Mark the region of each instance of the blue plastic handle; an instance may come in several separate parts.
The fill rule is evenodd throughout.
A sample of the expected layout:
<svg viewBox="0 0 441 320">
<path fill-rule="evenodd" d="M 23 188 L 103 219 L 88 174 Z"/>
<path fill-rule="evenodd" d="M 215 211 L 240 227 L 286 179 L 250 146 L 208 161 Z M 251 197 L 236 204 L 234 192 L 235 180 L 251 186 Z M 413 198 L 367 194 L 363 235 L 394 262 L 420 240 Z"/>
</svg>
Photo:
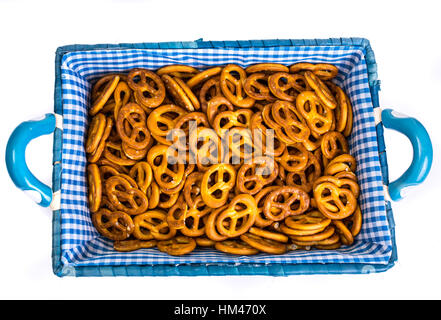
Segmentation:
<svg viewBox="0 0 441 320">
<path fill-rule="evenodd" d="M 26 164 L 25 155 L 26 148 L 30 141 L 40 136 L 54 132 L 56 125 L 55 114 L 46 114 L 44 118 L 45 119 L 33 121 L 33 120 L 21 123 L 13 132 L 10 137 L 6 149 L 6 154 L 5 158 L 8 172 L 12 180 L 17 187 L 24 191 L 36 191 L 41 196 L 39 201 L 36 202 L 43 207 L 48 207 L 52 200 L 52 192 L 51 188 L 40 181 L 32 174 Z"/>
<path fill-rule="evenodd" d="M 386 109 L 382 111 L 381 116 L 384 127 L 398 131 L 408 137 L 413 147 L 413 159 L 409 168 L 405 171 L 403 175 L 393 182 L 389 183 L 389 194 L 392 200 L 397 201 L 402 199 L 404 195 L 404 190 L 409 187 L 418 185 L 423 182 L 429 173 L 432 165 L 433 155 L 433 150 L 431 141 L 428 133 L 422 124 L 418 120 L 399 113 L 390 109 Z"/>
</svg>

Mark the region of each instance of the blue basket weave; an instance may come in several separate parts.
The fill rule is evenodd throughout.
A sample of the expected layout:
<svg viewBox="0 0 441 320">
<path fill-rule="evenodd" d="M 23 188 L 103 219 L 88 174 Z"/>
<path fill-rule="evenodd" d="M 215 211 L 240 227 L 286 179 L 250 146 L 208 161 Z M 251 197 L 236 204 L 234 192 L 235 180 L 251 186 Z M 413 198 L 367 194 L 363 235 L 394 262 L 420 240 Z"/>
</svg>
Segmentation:
<svg viewBox="0 0 441 320">
<path fill-rule="evenodd" d="M 374 55 L 368 40 L 359 38 L 344 38 L 340 39 L 310 40 L 197 41 L 191 42 L 90 45 L 75 45 L 59 47 L 56 54 L 55 113 L 63 117 L 63 130 L 56 129 L 54 137 L 54 149 L 53 192 L 61 191 L 61 209 L 53 212 L 53 270 L 57 276 L 152 276 L 241 275 L 260 275 L 283 276 L 297 274 L 328 274 L 380 272 L 391 268 L 397 259 L 393 216 L 390 203 L 384 199 L 381 186 L 388 184 L 388 174 L 382 124 L 374 125 L 373 110 L 379 107 L 378 94 L 380 87 Z M 183 258 L 166 257 L 154 249 L 128 254 L 115 253 L 109 242 L 99 237 L 92 227 L 88 216 L 85 183 L 83 139 L 87 121 L 87 105 L 90 81 L 103 74 L 114 71 L 124 71 L 134 67 L 149 67 L 153 69 L 166 64 L 184 63 L 200 67 L 230 63 L 237 63 L 243 66 L 264 61 L 277 61 L 288 64 L 300 61 L 335 63 L 341 69 L 336 81 L 345 87 L 359 116 L 354 125 L 354 138 L 350 139 L 351 152 L 355 155 L 360 165 L 358 173 L 361 185 L 363 213 L 367 213 L 362 232 L 354 246 L 331 252 L 315 251 L 292 252 L 279 257 L 261 254 L 255 257 L 234 257 L 209 251 L 200 251 Z"/>
</svg>

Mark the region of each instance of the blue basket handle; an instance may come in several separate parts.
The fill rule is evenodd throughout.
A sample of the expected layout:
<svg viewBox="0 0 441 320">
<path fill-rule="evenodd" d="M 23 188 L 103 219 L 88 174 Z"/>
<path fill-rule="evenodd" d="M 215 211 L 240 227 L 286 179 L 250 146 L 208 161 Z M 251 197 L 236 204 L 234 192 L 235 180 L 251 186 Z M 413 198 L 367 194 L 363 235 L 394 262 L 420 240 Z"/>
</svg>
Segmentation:
<svg viewBox="0 0 441 320">
<path fill-rule="evenodd" d="M 422 183 L 430 172 L 433 158 L 433 150 L 431 141 L 428 133 L 421 123 L 415 119 L 399 113 L 390 109 L 386 109 L 381 112 L 381 117 L 384 127 L 398 131 L 408 137 L 413 147 L 413 159 L 409 168 L 405 171 L 403 175 L 393 182 L 389 183 L 389 194 L 392 200 L 397 201 L 402 199 L 404 195 L 404 190 L 409 187 L 418 185 Z"/>
<path fill-rule="evenodd" d="M 25 154 L 26 148 L 30 141 L 38 137 L 54 132 L 56 125 L 55 114 L 46 114 L 44 119 L 27 121 L 22 123 L 14 130 L 9 139 L 6 149 L 6 154 L 5 158 L 8 172 L 12 180 L 17 187 L 26 192 L 31 194 L 38 204 L 44 207 L 48 207 L 51 203 L 52 199 L 52 189 L 48 186 L 37 179 L 30 171 L 26 163 Z"/>
</svg>

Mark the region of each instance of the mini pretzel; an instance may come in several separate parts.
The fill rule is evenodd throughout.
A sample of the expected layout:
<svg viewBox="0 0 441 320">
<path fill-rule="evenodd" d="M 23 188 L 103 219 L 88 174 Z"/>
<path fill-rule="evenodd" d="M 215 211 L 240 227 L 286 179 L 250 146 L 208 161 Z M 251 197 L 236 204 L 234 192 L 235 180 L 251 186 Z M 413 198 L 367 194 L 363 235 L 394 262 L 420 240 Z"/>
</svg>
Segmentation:
<svg viewBox="0 0 441 320">
<path fill-rule="evenodd" d="M 334 220 L 333 223 L 335 227 L 337 232 L 340 236 L 340 238 L 343 244 L 349 246 L 353 244 L 354 240 L 354 239 L 351 232 L 341 220 Z"/>
<path fill-rule="evenodd" d="M 296 107 L 299 112 L 306 121 L 311 131 L 319 135 L 325 134 L 327 132 L 331 129 L 333 122 L 333 117 L 332 110 L 321 105 L 320 101 L 315 93 L 311 91 L 304 91 L 297 96 L 296 103 Z"/>
<path fill-rule="evenodd" d="M 165 74 L 171 75 L 175 77 L 182 78 L 190 78 L 194 76 L 200 72 L 195 68 L 190 66 L 184 65 L 169 65 L 161 68 L 156 71 L 157 76 L 161 76 Z"/>
<path fill-rule="evenodd" d="M 105 182 L 105 188 L 107 197 L 114 207 L 121 211 L 125 212 L 131 215 L 135 215 L 144 212 L 148 207 L 148 200 L 145 194 L 133 185 L 134 181 L 130 181 L 126 179 L 120 175 L 116 176 L 109 177 Z"/>
<path fill-rule="evenodd" d="M 289 68 L 281 64 L 275 63 L 258 63 L 260 64 L 255 64 L 250 66 L 245 69 L 245 71 L 249 74 L 260 72 L 266 73 L 283 72 L 289 72 Z"/>
<path fill-rule="evenodd" d="M 175 151 L 164 145 L 157 145 L 152 147 L 149 151 L 147 155 L 147 161 L 152 168 L 154 175 L 155 179 L 159 186 L 166 189 L 170 189 L 178 186 L 178 185 L 182 180 L 184 176 L 184 172 L 185 168 L 184 164 L 178 163 L 174 167 L 169 165 L 170 160 L 169 157 L 176 157 Z"/>
<path fill-rule="evenodd" d="M 134 224 L 130 216 L 124 212 L 118 211 L 112 212 L 107 209 L 102 208 L 96 212 L 92 214 L 92 220 L 93 224 L 99 233 L 105 237 L 112 240 L 125 240 L 131 235 L 134 230 Z"/>
<path fill-rule="evenodd" d="M 150 143 L 151 138 L 149 130 L 147 128 L 146 120 L 146 116 L 144 111 L 141 107 L 134 103 L 127 104 L 119 110 L 118 117 L 116 121 L 116 127 L 119 135 L 122 141 L 126 142 L 129 146 L 135 149 L 145 149 Z"/>
<path fill-rule="evenodd" d="M 272 118 L 282 127 L 286 129 L 286 134 L 293 140 L 297 142 L 302 142 L 306 140 L 310 134 L 310 130 L 300 114 L 298 112 L 294 105 L 287 101 L 278 100 L 273 103 L 271 110 Z"/>
<path fill-rule="evenodd" d="M 197 245 L 201 247 L 214 247 L 214 246 L 216 242 L 206 237 L 202 236 L 203 237 L 196 237 L 195 240 Z"/>
<path fill-rule="evenodd" d="M 282 100 L 289 101 L 291 102 L 295 100 L 299 92 L 301 92 L 310 89 L 303 75 L 297 74 L 291 74 L 284 72 L 279 72 L 272 75 L 268 77 L 268 85 L 270 90 L 274 96 Z"/>
<path fill-rule="evenodd" d="M 257 207 L 257 212 L 255 221 L 255 225 L 258 227 L 262 228 L 270 226 L 273 222 L 273 220 L 267 218 L 263 211 L 264 209 L 264 203 L 267 195 L 271 192 L 278 189 L 280 187 L 276 186 L 270 186 L 262 189 L 254 196 L 255 198 L 256 203 Z"/>
<path fill-rule="evenodd" d="M 304 241 L 292 239 L 291 240 L 295 245 L 302 246 L 302 247 L 309 246 L 313 246 L 316 248 L 323 248 L 325 249 L 332 248 L 339 243 L 340 239 L 340 236 L 336 233 L 334 232 L 331 237 L 322 240 L 310 241 Z"/>
<path fill-rule="evenodd" d="M 321 176 L 322 172 L 320 162 L 317 158 L 313 153 L 308 153 L 308 161 L 303 171 L 288 172 L 286 175 L 286 185 L 296 186 L 302 189 L 307 192 L 309 192 L 312 190 L 314 181 L 315 181 Z"/>
<path fill-rule="evenodd" d="M 116 143 L 109 141 L 107 141 L 104 148 L 103 155 L 106 159 L 115 164 L 121 166 L 130 166 L 135 164 L 136 160 L 129 159 L 124 153 L 122 149 L 121 143 Z"/>
<path fill-rule="evenodd" d="M 239 127 L 233 127 L 224 135 L 223 140 L 228 143 L 228 147 L 231 152 L 231 156 L 235 165 L 242 161 L 250 159 L 255 153 L 256 149 L 253 139 L 253 134 L 249 128 Z"/>
<path fill-rule="evenodd" d="M 215 244 L 215 248 L 220 251 L 231 254 L 240 255 L 252 255 L 256 254 L 260 251 L 259 250 L 251 246 L 245 242 L 237 240 L 223 240 L 225 241 L 216 242 Z"/>
<path fill-rule="evenodd" d="M 330 237 L 334 234 L 335 230 L 336 229 L 332 226 L 328 226 L 322 231 L 321 232 L 309 235 L 297 236 L 299 235 L 290 235 L 290 238 L 293 240 L 305 242 L 309 242 L 318 241 L 324 240 Z"/>
<path fill-rule="evenodd" d="M 300 214 L 306 211 L 309 206 L 310 199 L 307 193 L 301 189 L 293 186 L 283 186 L 269 193 L 265 200 L 264 207 L 263 211 L 266 217 L 274 221 L 279 221 L 285 218 L 290 215 L 295 215 Z"/>
<path fill-rule="evenodd" d="M 168 105 L 163 105 L 153 110 L 148 117 L 147 122 L 147 126 L 152 134 L 152 136 L 156 135 L 157 136 L 165 137 L 175 126 L 178 118 L 188 112 L 184 109 L 175 105 Z"/>
<path fill-rule="evenodd" d="M 280 140 L 277 136 L 273 134 L 272 130 L 265 125 L 263 121 L 262 112 L 259 111 L 253 115 L 250 121 L 250 127 L 252 131 L 253 135 L 254 145 L 261 149 L 263 153 L 269 156 L 280 156 L 283 152 L 285 150 L 286 144 Z"/>
<path fill-rule="evenodd" d="M 268 75 L 264 73 L 254 73 L 249 76 L 246 80 L 244 84 L 244 90 L 247 95 L 252 98 L 256 100 L 263 100 L 270 101 L 276 99 L 272 96 L 268 86 Z"/>
<path fill-rule="evenodd" d="M 122 81 L 120 81 L 115 89 L 113 96 L 114 96 L 114 106 L 113 111 L 114 119 L 117 119 L 120 108 L 128 103 L 130 99 L 131 95 L 131 90 L 126 82 Z"/>
<path fill-rule="evenodd" d="M 254 99 L 246 95 L 243 91 L 244 84 L 246 80 L 246 72 L 240 66 L 233 64 L 229 64 L 222 69 L 220 77 L 220 86 L 223 93 L 226 98 L 233 104 L 238 107 L 243 108 L 248 108 L 252 107 L 255 101 Z M 233 84 L 234 88 L 234 92 L 230 89 L 229 84 Z"/>
<path fill-rule="evenodd" d="M 316 185 L 313 190 L 318 209 L 319 209 L 322 214 L 331 219 L 339 220 L 347 217 L 351 215 L 355 210 L 357 205 L 357 201 L 352 191 L 339 187 L 333 183 L 329 182 L 324 182 Z"/>
<path fill-rule="evenodd" d="M 179 193 L 169 194 L 163 192 L 163 189 L 159 188 L 159 194 L 158 207 L 164 209 L 168 209 L 170 208 L 176 203 L 179 198 Z"/>
<path fill-rule="evenodd" d="M 152 180 L 152 181 L 149 187 L 147 188 L 146 193 L 148 200 L 148 208 L 150 209 L 154 209 L 158 206 L 160 199 L 160 191 L 159 187 L 156 182 Z"/>
<path fill-rule="evenodd" d="M 99 113 L 93 117 L 88 130 L 88 136 L 86 141 L 85 150 L 88 153 L 93 153 L 97 148 L 104 133 L 106 125 L 106 118 L 104 114 L 100 113 Z"/>
<path fill-rule="evenodd" d="M 123 252 L 129 252 L 145 248 L 152 248 L 156 246 L 157 242 L 156 240 L 148 240 L 146 241 L 134 239 L 135 240 L 125 240 L 115 241 L 113 247 L 116 251 Z"/>
<path fill-rule="evenodd" d="M 89 164 L 87 167 L 88 178 L 88 182 L 89 194 L 88 193 L 89 207 L 91 212 L 95 212 L 99 210 L 101 202 L 102 192 L 102 186 L 100 170 L 96 164 Z"/>
<path fill-rule="evenodd" d="M 214 164 L 205 172 L 201 182 L 201 194 L 202 198 L 207 205 L 212 208 L 217 208 L 222 206 L 226 203 L 228 196 L 229 191 L 234 187 L 236 178 L 236 173 L 234 169 L 231 165 L 227 164 Z"/>
<path fill-rule="evenodd" d="M 107 101 L 113 93 L 118 84 L 120 78 L 117 74 L 110 79 L 109 80 L 105 86 L 102 92 L 100 92 L 94 101 L 93 105 L 89 111 L 90 115 L 92 115 L 92 116 L 96 114 L 103 108 Z"/>
<path fill-rule="evenodd" d="M 202 179 L 204 174 L 200 172 L 192 172 L 187 178 L 184 186 L 183 193 L 185 200 L 190 207 L 194 207 L 202 198 L 201 193 L 201 185 Z"/>
<path fill-rule="evenodd" d="M 279 163 L 286 171 L 293 172 L 298 172 L 304 170 L 308 164 L 309 154 L 302 144 L 298 143 L 294 143 L 296 144 L 286 146 L 284 153 L 280 156 L 275 158 Z"/>
<path fill-rule="evenodd" d="M 259 157 L 254 157 L 251 163 L 244 163 L 241 167 L 237 173 L 237 178 L 236 187 L 241 193 L 245 193 L 253 195 L 259 192 L 264 186 L 269 184 L 273 182 L 278 175 L 278 166 L 274 159 L 266 156 L 261 156 Z"/>
<path fill-rule="evenodd" d="M 207 69 L 197 74 L 187 81 L 187 86 L 192 89 L 207 79 L 217 75 L 221 73 L 222 69 L 221 67 L 215 67 L 213 68 Z"/>
<path fill-rule="evenodd" d="M 251 195 L 245 194 L 241 194 L 236 196 L 232 199 L 230 203 L 219 215 L 216 220 L 216 227 L 220 234 L 230 237 L 236 237 L 248 231 L 250 227 L 254 224 L 256 213 L 257 215 L 257 206 L 255 200 Z M 223 222 L 229 222 L 227 226 Z"/>
<path fill-rule="evenodd" d="M 190 133 L 189 140 L 189 148 L 193 155 L 197 166 L 200 171 L 206 171 L 212 164 L 216 164 L 220 163 L 223 157 L 223 148 L 221 139 L 213 129 L 205 127 L 198 127 Z"/>
<path fill-rule="evenodd" d="M 188 210 L 188 206 L 186 202 L 184 200 L 182 195 L 181 197 L 179 197 L 177 201 L 169 210 L 167 214 L 167 222 L 170 228 L 179 230 L 183 228 L 185 224 L 185 220 L 187 215 Z"/>
<path fill-rule="evenodd" d="M 193 251 L 196 247 L 196 243 L 194 239 L 189 237 L 183 236 L 178 236 L 171 239 L 158 242 L 157 246 L 159 250 L 173 256 L 178 256 L 187 254 Z"/>
<path fill-rule="evenodd" d="M 201 88 L 199 95 L 200 105 L 201 103 L 201 108 L 203 112 L 207 112 L 208 102 L 212 100 L 212 99 L 216 97 L 220 97 L 224 98 L 220 87 L 220 77 L 214 77 L 204 82 L 204 83 Z M 208 112 L 207 115 L 208 117 Z"/>
<path fill-rule="evenodd" d="M 302 143 L 308 151 L 312 152 L 320 148 L 321 146 L 321 142 L 322 136 L 319 135 L 311 131 L 310 135 Z"/>
<path fill-rule="evenodd" d="M 349 98 L 347 96 L 348 114 L 346 126 L 343 132 L 342 132 L 345 137 L 349 137 L 352 131 L 353 125 L 353 111 L 351 103 Z"/>
<path fill-rule="evenodd" d="M 335 109 L 337 106 L 337 102 L 335 98 L 332 94 L 331 92 L 324 82 L 319 79 L 315 74 L 307 70 L 304 74 L 305 79 L 308 84 L 314 91 L 317 95 L 321 102 L 327 107 L 331 109 Z"/>
<path fill-rule="evenodd" d="M 256 248 L 260 251 L 265 252 L 271 254 L 282 254 L 286 252 L 288 247 L 284 244 L 270 239 L 263 238 L 257 235 L 249 233 L 247 233 L 240 236 L 240 239 L 248 244 L 252 247 Z"/>
<path fill-rule="evenodd" d="M 181 233 L 187 236 L 192 237 L 199 237 L 205 234 L 205 225 L 203 222 L 203 218 L 212 212 L 212 209 L 204 204 L 201 197 L 193 206 L 190 206 L 186 215 L 183 228 L 181 229 Z"/>
<path fill-rule="evenodd" d="M 122 140 L 121 145 L 121 149 L 126 157 L 133 160 L 139 160 L 143 159 L 146 156 L 148 148 L 153 144 L 153 140 L 154 139 L 150 138 L 150 141 L 147 147 L 142 149 L 136 149 L 131 146 Z"/>
<path fill-rule="evenodd" d="M 337 76 L 338 72 L 338 68 L 333 65 L 329 64 L 321 63 L 317 64 L 307 63 L 299 63 L 292 65 L 290 68 L 290 72 L 293 73 L 297 73 L 305 71 L 311 71 L 316 75 L 322 80 L 325 81 L 325 80 L 329 80 Z"/>
<path fill-rule="evenodd" d="M 140 240 L 150 240 L 154 239 L 159 240 L 166 240 L 170 239 L 174 237 L 176 233 L 175 229 L 170 228 L 167 222 L 165 213 L 159 210 L 151 210 L 142 214 L 135 216 L 133 220 L 134 224 L 133 236 Z"/>
<path fill-rule="evenodd" d="M 331 91 L 334 95 L 337 101 L 337 105 L 334 111 L 335 115 L 336 125 L 335 131 L 342 132 L 345 130 L 348 119 L 348 112 L 349 107 L 348 102 L 349 101 L 345 93 L 340 87 L 336 85 L 331 82 L 326 82 Z"/>
<path fill-rule="evenodd" d="M 191 132 L 196 130 L 198 126 L 199 127 L 208 127 L 209 125 L 207 117 L 204 113 L 198 112 L 192 112 L 185 114 L 181 115 L 176 121 L 174 129 L 179 130 L 176 137 L 173 137 L 174 145 L 178 150 L 183 150 L 187 151 L 189 148 L 189 136 Z"/>
<path fill-rule="evenodd" d="M 354 213 L 355 214 L 353 214 L 344 220 L 345 223 L 350 229 L 352 236 L 355 237 L 360 233 L 362 225 L 362 217 L 361 210 L 359 206 L 358 205 Z"/>
<path fill-rule="evenodd" d="M 101 157 L 106 146 L 106 142 L 110 134 L 113 127 L 113 121 L 111 117 L 107 117 L 106 120 L 106 124 L 103 135 L 102 135 L 98 145 L 96 149 L 91 153 L 90 152 L 89 156 L 87 160 L 91 163 L 94 163 L 98 161 Z"/>
<path fill-rule="evenodd" d="M 161 77 L 163 81 L 167 90 L 173 98 L 176 103 L 177 104 L 183 107 L 189 111 L 193 111 L 200 108 L 200 104 L 196 97 L 188 86 L 180 79 L 176 77 L 173 78 L 166 74 Z"/>
<path fill-rule="evenodd" d="M 157 107 L 164 101 L 166 92 L 165 87 L 160 77 L 153 72 L 145 69 L 135 68 L 130 71 L 127 77 L 129 87 L 134 91 L 134 95 L 135 101 L 141 105 L 146 110 Z"/>
<path fill-rule="evenodd" d="M 251 227 L 248 232 L 251 234 L 275 241 L 285 243 L 287 243 L 289 239 L 286 235 L 276 232 L 269 231 L 267 230 L 254 227 Z M 265 250 L 260 250 L 263 251 Z"/>
<path fill-rule="evenodd" d="M 249 128 L 250 124 L 250 119 L 253 114 L 252 110 L 248 109 L 239 109 L 235 111 L 225 111 L 218 114 L 216 116 L 213 120 L 213 127 L 217 134 L 221 137 L 223 136 L 225 131 L 230 129 L 234 127 L 240 127 Z"/>
<path fill-rule="evenodd" d="M 212 127 L 213 125 L 213 121 L 218 114 L 225 111 L 233 111 L 234 107 L 229 100 L 222 96 L 216 96 L 209 100 L 207 104 L 206 111 L 207 117 L 209 122 Z"/>
<path fill-rule="evenodd" d="M 341 172 L 355 172 L 356 168 L 356 161 L 354 157 L 349 154 L 343 154 L 336 157 L 329 162 L 324 172 L 326 176 L 327 175 L 334 175 Z"/>
<path fill-rule="evenodd" d="M 344 154 L 349 152 L 349 147 L 346 140 L 342 134 L 336 131 L 332 131 L 325 134 L 322 139 L 321 145 L 322 155 L 329 159 L 333 159 L 340 154 Z"/>
</svg>

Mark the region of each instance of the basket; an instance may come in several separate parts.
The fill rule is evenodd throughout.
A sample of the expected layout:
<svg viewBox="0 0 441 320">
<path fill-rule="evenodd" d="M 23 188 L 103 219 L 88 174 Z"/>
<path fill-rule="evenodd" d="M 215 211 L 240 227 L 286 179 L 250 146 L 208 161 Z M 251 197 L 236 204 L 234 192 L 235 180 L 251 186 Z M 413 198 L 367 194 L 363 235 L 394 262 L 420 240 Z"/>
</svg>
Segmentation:
<svg viewBox="0 0 441 320">
<path fill-rule="evenodd" d="M 344 38 L 321 40 L 263 40 L 241 41 L 209 41 L 92 45 L 72 45 L 58 48 L 56 54 L 55 105 L 53 114 L 49 114 L 42 120 L 22 123 L 12 134 L 7 147 L 6 160 L 11 178 L 19 188 L 35 194 L 40 205 L 51 206 L 53 213 L 53 272 L 59 276 L 188 276 L 211 275 L 259 275 L 282 276 L 297 274 L 326 274 L 382 272 L 391 268 L 396 262 L 395 228 L 390 200 L 400 200 L 402 190 L 422 182 L 430 170 L 432 158 L 432 148 L 428 134 L 422 125 L 416 120 L 379 107 L 378 94 L 380 89 L 375 58 L 368 40 L 359 38 Z M 188 64 L 199 68 L 235 63 L 243 67 L 260 62 L 277 62 L 289 65 L 297 62 L 330 63 L 337 65 L 340 71 L 335 80 L 348 94 L 354 107 L 354 129 L 349 141 L 351 153 L 358 161 L 357 175 L 361 186 L 360 203 L 364 220 L 362 230 L 353 245 L 335 250 L 296 250 L 280 256 L 264 254 L 249 257 L 241 256 L 237 257 L 208 249 L 199 249 L 184 257 L 172 257 L 155 249 L 143 249 L 135 252 L 123 253 L 114 251 L 112 243 L 99 235 L 92 225 L 87 203 L 86 164 L 84 141 L 87 125 L 87 112 L 91 82 L 106 73 L 126 71 L 135 67 L 154 69 L 170 64 Z M 27 168 L 24 157 L 25 146 L 32 138 L 54 132 L 53 184 L 51 188 L 38 181 Z M 410 138 L 414 149 L 414 160 L 408 170 L 396 181 L 389 183 L 386 150 L 383 137 L 383 125 L 401 132 Z"/>
</svg>

